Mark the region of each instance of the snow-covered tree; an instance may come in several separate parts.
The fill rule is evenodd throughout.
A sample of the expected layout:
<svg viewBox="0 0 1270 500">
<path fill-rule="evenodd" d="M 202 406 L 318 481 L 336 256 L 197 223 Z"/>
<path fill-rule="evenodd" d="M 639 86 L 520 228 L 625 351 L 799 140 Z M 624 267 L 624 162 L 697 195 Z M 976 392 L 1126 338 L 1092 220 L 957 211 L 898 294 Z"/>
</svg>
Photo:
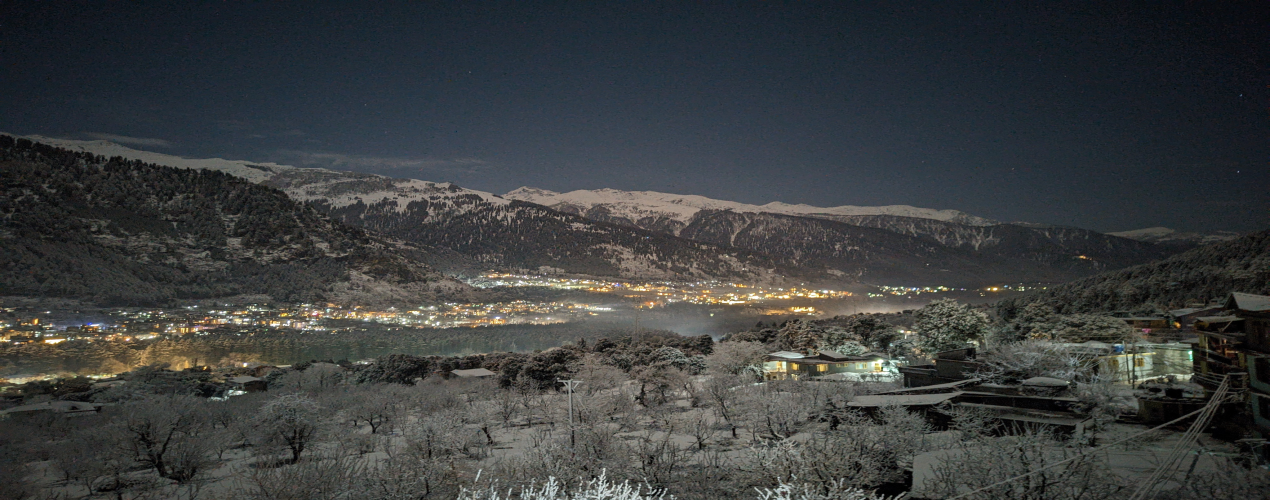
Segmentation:
<svg viewBox="0 0 1270 500">
<path fill-rule="evenodd" d="M 258 424 L 267 442 L 278 444 L 290 451 L 289 463 L 296 463 L 303 452 L 319 433 L 319 406 L 311 398 L 298 394 L 285 394 L 275 398 L 264 405 L 261 409 Z"/>
<path fill-rule="evenodd" d="M 1046 340 L 1066 342 L 1084 342 L 1089 340 L 1120 341 L 1133 336 L 1133 331 L 1122 319 L 1100 314 L 1057 314 L 1051 306 L 1043 303 L 1028 303 L 1016 317 L 996 331 L 993 340 L 1000 343 L 1013 342 L 1027 339 Z"/>
<path fill-rule="evenodd" d="M 718 343 L 712 354 L 706 357 L 705 361 L 710 372 L 716 375 L 739 375 L 744 374 L 756 377 L 762 377 L 762 370 L 763 356 L 769 352 L 768 348 L 759 342 L 731 341 Z"/>
<path fill-rule="evenodd" d="M 523 500 L 632 500 L 673 499 L 673 496 L 668 496 L 664 490 L 659 490 L 650 486 L 636 484 L 632 485 L 628 480 L 620 483 L 608 479 L 605 471 L 598 477 L 570 489 L 555 477 L 551 477 L 539 484 L 533 484 L 523 487 L 515 495 L 512 489 L 502 490 L 496 485 L 470 490 L 463 487 L 457 500 L 509 500 L 515 498 Z"/>
<path fill-rule="evenodd" d="M 916 346 L 923 354 L 932 355 L 938 352 L 965 347 L 970 341 L 983 338 L 989 326 L 989 319 L 987 315 L 953 299 L 941 299 L 932 302 L 916 312 L 916 321 L 914 326 L 917 336 Z"/>
<path fill-rule="evenodd" d="M 997 345 L 979 354 L 978 361 L 984 366 L 978 375 L 988 381 L 999 383 L 1013 383 L 1029 378 L 1041 376 L 1070 381 L 1086 381 L 1094 378 L 1096 366 L 1095 356 L 1079 352 L 1060 344 L 1039 340 L 1026 340 L 1020 342 Z"/>
</svg>

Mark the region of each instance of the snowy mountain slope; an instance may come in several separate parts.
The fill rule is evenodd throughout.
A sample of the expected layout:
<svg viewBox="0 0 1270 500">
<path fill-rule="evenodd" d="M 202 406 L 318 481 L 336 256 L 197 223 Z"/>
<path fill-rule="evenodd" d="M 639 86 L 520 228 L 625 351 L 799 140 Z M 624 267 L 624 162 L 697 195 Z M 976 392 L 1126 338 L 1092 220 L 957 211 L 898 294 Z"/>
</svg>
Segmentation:
<svg viewBox="0 0 1270 500">
<path fill-rule="evenodd" d="M 20 136 L 0 132 L 0 135 L 8 135 L 77 152 L 84 152 L 107 157 L 121 157 L 159 165 L 183 168 L 220 171 L 258 183 L 272 177 L 279 171 L 297 168 L 273 163 L 258 163 L 219 159 L 192 159 L 160 153 L 132 149 L 109 141 L 101 140 L 89 141 L 53 138 L 36 135 Z"/>
<path fill-rule="evenodd" d="M 625 226 L 604 223 L 450 184 L 408 179 L 396 179 L 370 174 L 216 159 L 198 160 L 130 149 L 107 141 L 75 141 L 31 136 L 27 138 L 97 155 L 123 157 L 183 168 L 219 171 L 283 190 L 289 197 L 309 204 L 343 222 L 422 246 L 433 256 L 444 255 L 444 262 L 430 261 L 453 270 L 480 271 L 495 267 L 550 272 L 564 272 L 655 279 L 731 279 L 768 283 L 780 282 L 785 275 L 818 276 L 818 270 L 784 269 L 765 256 L 733 248 L 725 248 Z"/>
<path fill-rule="evenodd" d="M 1203 245 L 1231 240 L 1240 237 L 1239 233 L 1224 231 L 1205 233 L 1181 232 L 1165 227 L 1153 227 L 1142 229 L 1118 232 L 1106 233 L 1115 236 L 1145 242 L 1161 244 L 1186 244 Z"/>
<path fill-rule="evenodd" d="M 465 299 L 475 295 L 475 290 L 420 263 L 418 249 L 332 220 L 278 191 L 219 172 L 176 168 L 81 153 L 0 136 L 0 270 L 0 290 L 12 295 L 77 298 L 107 304 L 164 304 L 175 300 L 251 296 L 290 302 L 330 301 L 344 303 L 406 305 L 432 300 Z"/>
<path fill-rule="evenodd" d="M 563 193 L 528 187 L 522 187 L 505 194 L 504 198 L 536 203 L 583 216 L 643 227 L 653 223 L 662 225 L 670 232 L 676 232 L 690 223 L 695 215 L 702 210 L 729 210 L 742 213 L 768 213 L 832 219 L 837 217 L 869 215 L 888 215 L 956 222 L 969 225 L 987 226 L 998 222 L 953 210 L 939 210 L 900 205 L 872 207 L 853 206 L 823 207 L 778 202 L 756 205 L 714 199 L 693 195 L 682 195 L 645 191 L 624 191 L 612 189 L 582 190 Z"/>
<path fill-rule="evenodd" d="M 969 285 L 1007 281 L 1061 281 L 1143 262 L 1170 253 L 1153 245 L 1072 228 L 1049 228 L 1038 230 L 1009 225 L 984 227 L 963 225 L 926 219 L 884 216 L 860 216 L 869 219 L 896 219 L 879 223 L 879 227 L 805 217 L 765 213 L 741 213 L 730 211 L 702 211 L 679 233 L 684 237 L 721 245 L 725 244 L 783 258 L 786 264 L 824 266 L 872 283 L 930 283 L 948 285 Z M 893 230 L 902 227 L 911 228 L 907 234 Z"/>
<path fill-rule="evenodd" d="M 1158 246 L 1073 228 L 1003 224 L 961 213 L 902 206 L 824 208 L 785 204 L 749 205 L 697 196 L 611 190 L 578 191 L 564 194 L 524 187 L 502 196 L 448 184 L 349 172 L 225 160 L 195 160 L 134 150 L 103 141 L 51 141 L 98 154 L 148 159 L 179 167 L 218 170 L 281 189 L 294 199 L 303 201 L 342 221 L 410 242 L 427 250 L 429 263 L 456 273 L 496 268 L 664 279 L 733 279 L 770 282 L 792 276 L 804 281 L 857 280 L 883 284 L 968 284 L 1005 281 L 1059 281 L 1162 257 Z"/>
<path fill-rule="evenodd" d="M 887 216 L 857 216 L 836 218 L 841 222 L 860 226 L 877 228 L 934 241 L 946 246 L 975 252 L 981 255 L 1004 259 L 1024 259 L 1047 265 L 1058 265 L 1069 267 L 1068 263 L 1077 264 L 1073 269 L 1085 270 L 1090 262 L 1099 263 L 1097 267 L 1087 270 L 1110 269 L 1141 263 L 1175 253 L 1175 249 L 1072 227 L 1045 225 L 1000 224 L 989 226 L 971 226 L 927 219 Z M 1073 258 L 1086 262 L 1072 262 Z"/>
<path fill-rule="evenodd" d="M 775 256 L 783 262 L 804 263 L 813 262 L 859 276 L 927 276 L 913 268 L 942 267 L 944 284 L 952 276 L 989 281 L 1011 276 L 1018 280 L 1059 281 L 1164 257 L 1173 250 L 1078 228 L 1033 224 L 1004 224 L 950 210 L 940 211 L 903 206 L 823 208 L 784 204 L 750 205 L 701 197 L 648 192 L 630 192 L 607 189 L 561 193 L 522 187 L 503 196 L 535 202 L 592 219 L 665 232 L 720 245 L 730 245 Z M 781 224 L 796 226 L 803 238 L 780 241 L 778 234 L 756 237 L 751 225 L 774 227 Z M 861 248 L 861 241 L 872 241 L 870 253 L 843 253 L 836 248 Z M 934 247 L 956 251 L 935 258 L 917 249 Z M 777 216 L 796 217 L 821 221 L 781 222 Z M 834 223 L 877 229 L 872 231 L 840 227 Z M 917 238 L 929 244 L 906 242 L 900 236 Z M 891 262 L 908 262 L 904 267 Z"/>
</svg>

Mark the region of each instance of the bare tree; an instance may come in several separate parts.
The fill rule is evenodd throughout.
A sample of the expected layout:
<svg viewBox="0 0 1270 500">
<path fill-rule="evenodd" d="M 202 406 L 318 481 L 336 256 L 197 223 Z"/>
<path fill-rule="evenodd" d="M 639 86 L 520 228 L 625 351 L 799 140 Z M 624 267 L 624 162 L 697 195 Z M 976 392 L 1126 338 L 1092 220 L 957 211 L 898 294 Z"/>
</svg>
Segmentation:
<svg viewBox="0 0 1270 500">
<path fill-rule="evenodd" d="M 692 411 L 681 414 L 677 419 L 677 427 L 685 433 L 693 438 L 698 450 L 704 450 L 713 438 L 717 431 L 715 423 L 708 413 L 704 411 Z"/>
<path fill-rule="evenodd" d="M 155 470 L 160 477 L 183 483 L 196 479 L 212 462 L 208 455 L 210 450 L 205 436 L 200 433 L 212 427 L 205 417 L 202 401 L 190 396 L 152 397 L 129 404 L 121 420 L 121 427 L 125 436 L 122 444 L 138 463 Z"/>
<path fill-rule="evenodd" d="M 985 438 L 972 441 L 960 448 L 935 452 L 930 479 L 923 484 L 923 491 L 914 493 L 934 497 L 955 495 L 990 486 L 1012 477 L 1022 476 L 973 495 L 977 499 L 1070 500 L 1094 500 L 1120 497 L 1127 485 L 1120 483 L 1116 476 L 1107 474 L 1105 468 L 1094 455 L 1086 455 L 1064 446 L 1052 436 L 1038 431 L 997 438 Z M 1070 463 L 1055 467 L 1050 466 L 1074 458 Z"/>
<path fill-rule="evenodd" d="M 742 379 L 735 376 L 716 374 L 708 378 L 704 384 L 704 392 L 711 403 L 712 408 L 728 425 L 732 438 L 737 438 L 738 419 L 740 411 L 738 407 L 740 403 L 737 391 L 742 383 Z"/>
<path fill-rule="evenodd" d="M 376 434 L 381 428 L 392 425 L 404 412 L 403 403 L 404 395 L 398 390 L 399 386 L 386 384 L 377 384 L 373 386 L 359 386 L 353 391 L 344 411 L 344 415 L 355 424 L 366 424 L 370 429 L 371 434 Z"/>
<path fill-rule="evenodd" d="M 297 394 L 285 394 L 276 397 L 265 404 L 260 411 L 258 423 L 266 442 L 281 445 L 290 451 L 290 458 L 286 461 L 293 464 L 299 461 L 301 455 L 318 434 L 319 428 L 319 406 L 310 398 Z"/>
</svg>

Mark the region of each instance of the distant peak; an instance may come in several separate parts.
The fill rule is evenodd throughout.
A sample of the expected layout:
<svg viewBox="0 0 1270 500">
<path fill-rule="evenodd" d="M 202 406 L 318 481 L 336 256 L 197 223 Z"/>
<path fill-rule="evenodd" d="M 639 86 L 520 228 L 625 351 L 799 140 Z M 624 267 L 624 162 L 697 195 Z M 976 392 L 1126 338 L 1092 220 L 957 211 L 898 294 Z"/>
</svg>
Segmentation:
<svg viewBox="0 0 1270 500">
<path fill-rule="evenodd" d="M 1131 236 L 1160 235 L 1168 235 L 1177 232 L 1173 229 L 1165 227 L 1152 227 L 1147 228 L 1125 231 L 1106 233 L 1110 235 L 1125 237 Z"/>
<path fill-rule="evenodd" d="M 527 186 L 522 186 L 503 195 L 502 197 L 510 199 L 520 199 L 524 197 L 553 196 L 559 195 L 560 193 L 548 190 Z"/>
</svg>

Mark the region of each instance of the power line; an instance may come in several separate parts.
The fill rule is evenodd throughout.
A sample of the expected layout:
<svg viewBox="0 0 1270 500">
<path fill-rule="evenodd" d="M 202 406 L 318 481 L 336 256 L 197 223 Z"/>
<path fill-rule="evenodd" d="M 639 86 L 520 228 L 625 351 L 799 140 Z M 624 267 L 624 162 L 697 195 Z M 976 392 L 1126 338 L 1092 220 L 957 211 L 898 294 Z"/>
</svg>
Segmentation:
<svg viewBox="0 0 1270 500">
<path fill-rule="evenodd" d="M 1216 394 L 1206 406 L 1173 420 L 1117 441 L 1079 453 L 1074 457 L 1060 461 L 1033 471 L 1006 479 L 996 483 L 970 491 L 970 492 L 952 497 L 947 500 L 955 500 L 966 498 L 970 496 L 1044 471 L 1085 457 L 1090 454 L 1118 445 L 1173 424 L 1177 423 L 1196 415 L 1208 411 L 1210 407 L 1215 407 L 1221 403 Z M 1228 384 L 1229 374 L 1223 380 L 1223 387 Z"/>
<path fill-rule="evenodd" d="M 1167 457 L 1146 481 L 1142 483 L 1129 500 L 1136 500 L 1145 499 L 1160 483 L 1166 474 L 1172 474 L 1174 465 L 1198 438 L 1200 433 L 1205 429 L 1220 405 L 1210 404 L 1204 407 L 1201 414 L 1175 446 Z M 1212 401 L 1221 401 L 1229 390 L 1230 377 L 1226 376 L 1212 397 Z"/>
</svg>

